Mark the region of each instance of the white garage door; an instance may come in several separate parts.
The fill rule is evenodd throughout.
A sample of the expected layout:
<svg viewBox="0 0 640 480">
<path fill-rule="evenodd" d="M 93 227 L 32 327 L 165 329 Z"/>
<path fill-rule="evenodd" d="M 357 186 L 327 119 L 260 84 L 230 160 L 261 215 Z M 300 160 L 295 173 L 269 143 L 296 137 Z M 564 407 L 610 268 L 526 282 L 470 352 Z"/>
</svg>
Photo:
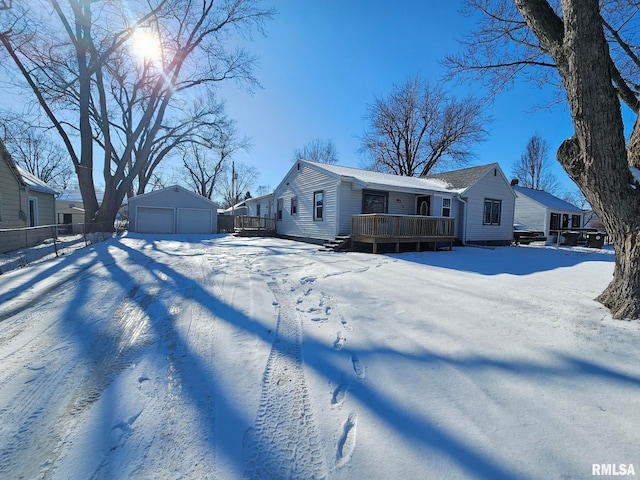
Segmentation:
<svg viewBox="0 0 640 480">
<path fill-rule="evenodd" d="M 191 209 L 182 208 L 178 210 L 178 226 L 177 233 L 204 234 L 212 233 L 212 224 L 211 226 L 212 219 L 211 210 Z"/>
<path fill-rule="evenodd" d="M 174 233 L 173 224 L 174 226 L 174 209 L 170 208 L 138 207 L 137 212 L 137 224 L 136 228 L 138 233 Z"/>
</svg>

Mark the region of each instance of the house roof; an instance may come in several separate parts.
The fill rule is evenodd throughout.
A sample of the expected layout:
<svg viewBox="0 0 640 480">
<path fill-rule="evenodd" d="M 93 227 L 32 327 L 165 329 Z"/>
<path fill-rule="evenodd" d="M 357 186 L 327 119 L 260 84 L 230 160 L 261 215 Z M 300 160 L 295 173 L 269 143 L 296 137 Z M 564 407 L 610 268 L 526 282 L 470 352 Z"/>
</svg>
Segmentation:
<svg viewBox="0 0 640 480">
<path fill-rule="evenodd" d="M 371 189 L 392 187 L 400 191 L 408 190 L 411 191 L 423 191 L 425 190 L 452 193 L 459 193 L 459 189 L 453 187 L 445 180 L 428 177 L 409 177 L 358 169 L 357 168 L 335 165 L 313 162 L 305 160 L 298 161 L 307 164 L 313 168 L 324 171 L 335 177 L 344 179 L 354 181 L 364 188 L 371 188 Z"/>
<path fill-rule="evenodd" d="M 24 181 L 21 176 L 17 166 L 5 146 L 1 139 L 0 141 L 0 155 L 2 159 L 6 163 L 16 179 L 21 185 L 25 185 Z"/>
<path fill-rule="evenodd" d="M 548 208 L 563 210 L 575 211 L 577 213 L 582 213 L 582 210 L 574 205 L 559 198 L 551 194 L 541 190 L 537 190 L 516 185 L 512 186 L 512 187 L 516 194 L 526 196 L 540 204 Z"/>
<path fill-rule="evenodd" d="M 57 201 L 63 202 L 78 203 L 83 203 L 82 195 L 80 190 L 66 190 L 61 193 L 57 199 Z M 99 204 L 101 204 L 104 196 L 104 192 L 96 191 L 96 197 Z M 123 202 L 126 203 L 126 197 Z"/>
<path fill-rule="evenodd" d="M 149 192 L 132 197 L 129 201 L 129 203 L 137 203 L 141 199 L 148 198 L 146 197 L 154 196 L 173 190 L 176 192 L 182 192 L 194 197 L 200 200 L 211 204 L 217 207 L 217 204 L 211 200 L 203 196 L 189 190 L 177 184 L 172 186 Z"/>
<path fill-rule="evenodd" d="M 17 165 L 17 169 L 20 174 L 25 185 L 31 190 L 49 194 L 55 195 L 58 193 L 50 187 L 43 181 L 34 175 Z"/>
<path fill-rule="evenodd" d="M 497 166 L 498 166 L 497 162 L 484 165 L 477 166 L 430 175 L 425 178 L 436 179 L 447 182 L 452 188 L 461 190 L 462 191 L 470 187 L 489 171 Z"/>
</svg>

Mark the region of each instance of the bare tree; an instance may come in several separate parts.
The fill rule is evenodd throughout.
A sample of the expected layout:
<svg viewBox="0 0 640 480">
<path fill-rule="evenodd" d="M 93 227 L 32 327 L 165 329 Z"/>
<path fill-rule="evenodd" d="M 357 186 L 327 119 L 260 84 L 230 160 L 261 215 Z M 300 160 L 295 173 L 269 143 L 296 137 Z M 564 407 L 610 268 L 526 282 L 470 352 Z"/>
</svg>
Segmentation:
<svg viewBox="0 0 640 480">
<path fill-rule="evenodd" d="M 552 194 L 558 193 L 558 184 L 554 174 L 551 171 L 551 162 L 548 157 L 549 151 L 549 143 L 536 132 L 528 141 L 524 152 L 519 159 L 513 163 L 511 171 L 512 176 L 518 180 L 521 186 L 538 190 L 542 190 Z"/>
<path fill-rule="evenodd" d="M 301 160 L 306 160 L 328 164 L 336 164 L 338 161 L 337 151 L 334 143 L 332 139 L 322 140 L 316 138 L 308 142 L 303 148 L 294 150 L 294 161 Z"/>
<path fill-rule="evenodd" d="M 152 179 L 157 168 L 165 158 L 177 155 L 184 160 L 185 156 L 185 149 L 203 147 L 207 149 L 214 145 L 219 145 L 223 142 L 220 148 L 225 149 L 229 147 L 220 139 L 221 131 L 232 126 L 224 114 L 224 105 L 211 94 L 206 101 L 196 100 L 181 115 L 171 119 L 162 126 L 149 150 L 149 157 L 145 163 L 145 168 L 141 169 L 137 176 L 138 184 L 136 195 L 144 193 L 148 183 Z"/>
<path fill-rule="evenodd" d="M 369 157 L 369 169 L 406 176 L 424 176 L 437 166 L 466 164 L 472 156 L 471 148 L 485 137 L 486 133 L 484 126 L 487 120 L 484 116 L 481 102 L 470 97 L 459 99 L 448 96 L 442 89 L 432 86 L 421 79 L 415 79 L 395 87 L 387 97 L 376 98 L 374 102 L 368 109 L 368 129 L 362 139 L 361 152 Z"/>
<path fill-rule="evenodd" d="M 640 32 L 637 26 L 638 2 L 630 0 L 565 0 L 551 3 L 546 0 L 474 0 L 467 3 L 484 17 L 484 25 L 467 39 L 467 50 L 463 56 L 449 59 L 453 72 L 486 75 L 491 86 L 498 87 L 513 80 L 518 73 L 524 72 L 531 77 L 542 69 L 539 78 L 560 84 L 566 96 L 574 127 L 575 135 L 564 141 L 557 152 L 557 159 L 577 185 L 605 226 L 614 245 L 616 258 L 613 279 L 598 300 L 610 309 L 614 318 L 640 318 L 640 221 L 640 183 L 633 177 L 630 166 L 640 167 L 640 124 L 637 120 L 640 107 L 637 80 L 640 73 Z M 622 104 L 635 114 L 636 121 L 627 146 L 622 115 Z"/>
<path fill-rule="evenodd" d="M 251 72 L 256 59 L 243 48 L 227 48 L 232 33 L 248 34 L 273 15 L 273 10 L 260 8 L 258 0 L 215 1 L 161 0 L 129 4 L 88 0 L 35 0 L 13 4 L 0 21 L 0 41 L 6 55 L 5 65 L 11 65 L 24 80 L 26 86 L 62 139 L 74 165 L 83 199 L 88 223 L 112 224 L 119 207 L 134 181 L 152 160 L 156 141 L 180 109 L 180 103 L 187 93 L 229 79 L 244 80 L 249 87 L 256 81 Z M 101 154 L 105 190 L 102 204 L 98 205 L 95 193 L 94 171 L 99 164 L 96 154 Z M 154 47 L 142 50 L 141 45 Z"/>
<path fill-rule="evenodd" d="M 236 204 L 245 199 L 246 192 L 249 192 L 259 177 L 259 172 L 255 167 L 242 163 L 234 162 L 231 168 L 225 168 L 224 174 L 220 180 L 218 193 L 222 199 L 222 204 L 224 208 L 228 208 Z"/>
<path fill-rule="evenodd" d="M 38 127 L 30 125 L 17 119 L 12 119 L 10 123 L 5 123 L 3 139 L 7 150 L 11 153 L 12 157 L 20 166 L 58 191 L 63 191 L 67 188 L 74 173 L 71 162 L 65 150 L 40 131 Z"/>
<path fill-rule="evenodd" d="M 218 120 L 213 137 L 209 146 L 194 142 L 187 144 L 181 149 L 183 166 L 187 174 L 187 182 L 194 192 L 206 198 L 211 199 L 218 185 L 218 181 L 233 154 L 239 150 L 249 148 L 249 143 L 247 139 L 238 137 L 232 120 L 225 117 Z"/>
</svg>

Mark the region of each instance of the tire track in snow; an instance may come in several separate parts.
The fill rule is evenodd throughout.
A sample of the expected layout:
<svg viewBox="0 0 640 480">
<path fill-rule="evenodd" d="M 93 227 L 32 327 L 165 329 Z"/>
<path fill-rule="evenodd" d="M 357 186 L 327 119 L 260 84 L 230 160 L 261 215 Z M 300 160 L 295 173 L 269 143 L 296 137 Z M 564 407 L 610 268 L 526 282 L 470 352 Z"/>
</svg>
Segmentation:
<svg viewBox="0 0 640 480">
<path fill-rule="evenodd" d="M 268 285 L 274 295 L 279 306 L 279 312 L 276 335 L 263 377 L 263 387 L 254 430 L 250 429 L 245 436 L 245 442 L 248 443 L 245 455 L 247 462 L 244 478 L 249 479 L 318 479 L 327 478 L 328 472 L 325 463 L 324 450 L 312 410 L 308 391 L 305 382 L 301 354 L 301 323 L 296 311 L 294 303 L 290 296 L 283 293 L 276 282 L 269 282 Z"/>
<path fill-rule="evenodd" d="M 138 379 L 140 390 L 148 398 L 140 415 L 143 419 L 142 426 L 133 428 L 125 428 L 116 448 L 131 446 L 137 452 L 123 468 L 115 471 L 128 472 L 128 478 L 169 478 L 178 471 L 183 478 L 215 478 L 216 464 L 215 431 L 215 398 L 213 386 L 208 380 L 214 365 L 215 328 L 212 324 L 213 318 L 203 307 L 197 285 L 203 284 L 209 267 L 201 259 L 192 245 L 188 244 L 188 251 L 183 260 L 170 266 L 176 275 L 173 289 L 164 291 L 154 322 L 156 332 L 158 336 L 156 356 L 163 361 L 145 363 Z M 109 451 L 94 478 L 102 478 L 108 476 L 110 465 L 119 461 L 118 450 L 112 447 L 113 454 Z M 168 269 L 163 269 L 159 276 L 162 281 L 172 277 Z M 145 420 L 151 417 L 165 419 L 158 425 L 149 423 Z"/>
<path fill-rule="evenodd" d="M 66 319 L 70 330 L 61 329 L 58 320 L 49 323 L 47 315 L 33 317 L 33 313 L 44 314 L 50 299 L 46 299 L 34 307 L 26 319 L 43 324 L 44 328 L 35 328 L 34 332 L 22 331 L 14 339 L 21 343 L 20 347 L 11 353 L 13 365 L 18 365 L 17 358 L 29 359 L 25 370 L 11 373 L 1 382 L 4 390 L 10 388 L 13 392 L 9 403 L 0 409 L 0 419 L 5 416 L 22 419 L 19 431 L 10 433 L 0 426 L 0 440 L 6 440 L 0 448 L 0 478 L 48 478 L 56 468 L 56 462 L 63 450 L 65 441 L 81 418 L 81 414 L 95 402 L 115 375 L 126 367 L 129 351 L 117 347 L 119 339 L 117 324 L 127 316 L 118 312 L 137 298 L 138 289 L 134 284 L 120 301 L 109 321 L 95 323 L 85 332 L 84 320 L 76 323 L 74 318 Z M 87 344 L 85 351 L 77 348 L 78 338 L 86 337 L 86 333 L 96 327 L 91 344 Z M 58 302 L 70 302 L 74 296 L 66 291 L 55 297 Z M 107 306 L 113 295 L 105 292 L 103 305 Z M 80 282 L 81 278 L 75 278 L 74 283 Z M 18 324 L 23 323 L 23 319 L 18 319 Z M 25 342 L 30 335 L 35 335 Z"/>
</svg>

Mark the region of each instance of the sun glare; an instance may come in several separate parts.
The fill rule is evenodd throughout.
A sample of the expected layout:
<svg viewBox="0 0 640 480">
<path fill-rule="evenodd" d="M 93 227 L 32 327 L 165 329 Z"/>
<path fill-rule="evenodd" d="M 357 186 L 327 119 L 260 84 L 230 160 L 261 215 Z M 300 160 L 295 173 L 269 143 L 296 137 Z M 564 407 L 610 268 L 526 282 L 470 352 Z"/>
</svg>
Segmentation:
<svg viewBox="0 0 640 480">
<path fill-rule="evenodd" d="M 133 51 L 135 55 L 145 60 L 152 60 L 150 61 L 160 60 L 161 56 L 161 47 L 159 39 L 151 31 L 144 29 L 138 29 L 132 36 Z"/>
</svg>

